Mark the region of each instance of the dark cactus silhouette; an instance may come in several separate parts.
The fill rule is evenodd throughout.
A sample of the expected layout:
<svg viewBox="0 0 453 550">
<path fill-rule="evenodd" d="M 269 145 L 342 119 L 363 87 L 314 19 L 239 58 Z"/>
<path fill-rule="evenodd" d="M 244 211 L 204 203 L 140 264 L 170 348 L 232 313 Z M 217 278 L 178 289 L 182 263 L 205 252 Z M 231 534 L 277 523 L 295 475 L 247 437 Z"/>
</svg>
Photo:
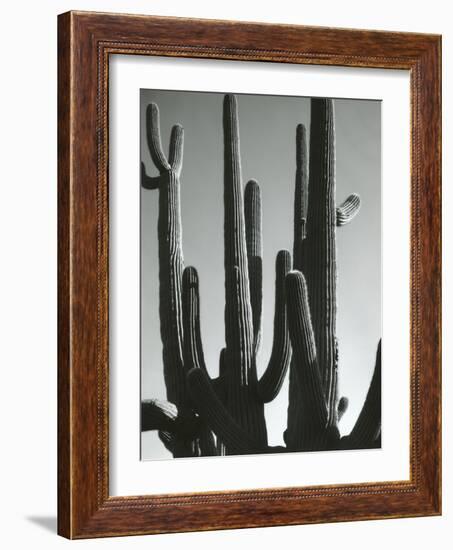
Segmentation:
<svg viewBox="0 0 453 550">
<path fill-rule="evenodd" d="M 180 208 L 180 178 L 183 154 L 183 128 L 178 124 L 172 130 L 168 159 L 163 152 L 160 137 L 158 106 L 154 104 L 148 105 L 146 120 L 149 151 L 159 173 L 158 177 L 148 177 L 142 162 L 142 184 L 145 189 L 159 189 L 159 217 L 158 224 L 159 258 L 160 318 L 165 382 L 168 402 L 151 400 L 142 402 L 142 430 L 158 430 L 160 439 L 175 457 L 376 447 L 380 445 L 381 405 L 381 354 L 379 343 L 375 369 L 365 403 L 353 429 L 348 436 L 340 437 L 338 423 L 348 404 L 347 397 L 338 398 L 338 345 L 336 335 L 336 228 L 350 222 L 360 209 L 359 195 L 352 194 L 338 209 L 335 204 L 335 139 L 333 101 L 326 99 L 311 99 L 310 156 L 308 160 L 305 128 L 300 123 L 296 132 L 296 170 L 294 215 L 293 270 L 289 251 L 281 250 L 276 257 L 274 332 L 271 356 L 261 378 L 257 374 L 257 356 L 261 340 L 262 285 L 261 200 L 259 184 L 251 179 L 244 188 L 242 180 L 237 99 L 234 95 L 225 95 L 223 109 L 224 151 L 224 259 L 225 281 L 225 347 L 220 353 L 218 378 L 211 379 L 206 368 L 200 331 L 199 280 L 194 266 L 184 268 Z M 264 406 L 278 395 L 289 367 L 289 395 L 287 428 L 284 435 L 285 447 L 268 446 Z"/>
</svg>

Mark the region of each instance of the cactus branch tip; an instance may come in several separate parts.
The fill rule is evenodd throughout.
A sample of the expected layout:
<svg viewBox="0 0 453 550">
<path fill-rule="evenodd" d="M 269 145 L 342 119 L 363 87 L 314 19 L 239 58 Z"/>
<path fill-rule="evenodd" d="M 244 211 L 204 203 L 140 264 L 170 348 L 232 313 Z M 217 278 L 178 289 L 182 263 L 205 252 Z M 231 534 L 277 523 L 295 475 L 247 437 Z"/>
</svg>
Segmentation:
<svg viewBox="0 0 453 550">
<path fill-rule="evenodd" d="M 229 93 L 230 94 L 225 94 L 224 99 L 224 105 L 227 106 L 235 107 L 237 104 L 237 99 L 235 94 Z"/>
<path fill-rule="evenodd" d="M 291 259 L 291 253 L 286 249 L 282 249 L 278 251 L 277 256 L 277 261 L 287 264 L 290 263 Z M 291 270 L 289 266 L 288 271 L 289 273 Z"/>
<path fill-rule="evenodd" d="M 260 191 L 260 188 L 257 180 L 253 178 L 249 180 L 248 181 L 246 185 L 246 191 L 247 193 L 247 189 Z"/>
<path fill-rule="evenodd" d="M 345 201 L 336 209 L 336 225 L 339 227 L 343 226 L 351 222 L 359 212 L 361 204 L 361 200 L 359 194 L 353 193 L 347 197 Z"/>
<path fill-rule="evenodd" d="M 184 269 L 183 274 L 183 284 L 193 285 L 194 286 L 198 285 L 199 280 L 198 273 L 195 267 L 191 266 L 188 266 Z"/>
<path fill-rule="evenodd" d="M 147 107 L 147 115 L 150 117 L 154 117 L 154 118 L 159 116 L 159 108 L 157 104 L 153 102 L 151 102 Z"/>
<path fill-rule="evenodd" d="M 298 138 L 301 138 L 306 136 L 306 127 L 303 123 L 299 123 L 297 126 L 296 130 L 296 134 Z"/>
</svg>

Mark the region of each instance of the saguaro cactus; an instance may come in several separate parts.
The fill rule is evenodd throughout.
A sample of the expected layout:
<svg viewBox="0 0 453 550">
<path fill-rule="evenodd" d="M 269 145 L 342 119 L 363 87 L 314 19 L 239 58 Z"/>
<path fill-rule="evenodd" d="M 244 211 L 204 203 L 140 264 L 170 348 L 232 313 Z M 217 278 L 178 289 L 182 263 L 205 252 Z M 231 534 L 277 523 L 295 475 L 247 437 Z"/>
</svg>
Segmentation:
<svg viewBox="0 0 453 550">
<path fill-rule="evenodd" d="M 145 189 L 159 189 L 159 209 L 158 230 L 159 252 L 159 299 L 160 327 L 163 350 L 164 375 L 168 399 L 176 408 L 172 415 L 178 414 L 180 426 L 192 426 L 196 424 L 195 417 L 188 395 L 183 355 L 183 323 L 181 302 L 183 263 L 181 218 L 180 209 L 180 179 L 183 157 L 183 127 L 177 124 L 172 129 L 168 159 L 162 149 L 159 124 L 159 113 L 157 105 L 152 104 L 147 107 L 147 140 L 151 157 L 160 175 L 155 178 L 147 177 L 142 164 L 142 182 Z M 171 433 L 161 429 L 163 440 L 176 457 L 195 456 L 214 453 L 214 440 L 206 428 L 200 425 L 197 433 L 192 429 L 176 430 Z M 149 402 L 141 406 L 143 422 L 155 417 L 157 403 Z M 167 406 L 167 416 L 171 415 Z"/>
<path fill-rule="evenodd" d="M 360 209 L 360 198 L 357 194 L 350 195 L 340 207 L 336 209 L 335 150 L 334 109 L 332 99 L 311 99 L 310 147 L 309 164 L 307 169 L 306 131 L 302 124 L 298 126 L 296 137 L 297 165 L 296 172 L 294 225 L 294 272 L 287 276 L 288 311 L 293 357 L 290 376 L 288 424 L 285 440 L 288 447 L 297 450 L 311 450 L 337 448 L 346 442 L 341 443 L 338 427 L 339 415 L 344 413 L 347 406 L 347 399 L 338 400 L 338 344 L 336 334 L 337 301 L 336 296 L 337 271 L 336 254 L 336 228 L 350 222 Z M 357 446 L 374 446 L 378 426 L 374 426 L 368 434 L 361 430 L 361 441 L 356 440 Z M 372 387 L 374 393 L 380 391 L 380 378 Z M 380 403 L 380 394 L 374 400 Z M 380 428 L 380 411 L 378 417 Z"/>
<path fill-rule="evenodd" d="M 338 364 L 336 330 L 336 313 L 337 309 L 336 288 L 337 276 L 336 253 L 336 226 L 350 222 L 358 212 L 360 205 L 360 198 L 355 194 L 351 195 L 337 210 L 335 200 L 335 138 L 333 104 L 332 100 L 320 99 L 312 99 L 311 104 L 310 146 L 309 187 L 307 218 L 307 237 L 302 248 L 302 271 L 306 274 L 308 294 L 312 302 L 311 311 L 314 327 L 320 369 L 328 406 L 329 421 L 332 425 L 336 422 L 337 392 L 337 368 Z"/>
<path fill-rule="evenodd" d="M 261 202 L 259 184 L 251 179 L 244 188 L 241 173 L 240 144 L 237 98 L 226 94 L 223 107 L 224 151 L 224 258 L 225 280 L 225 347 L 220 354 L 218 378 L 210 379 L 206 368 L 200 331 L 199 282 L 195 267 L 183 268 L 182 239 L 179 190 L 182 161 L 183 131 L 180 125 L 173 127 L 168 160 L 161 149 L 158 105 L 150 104 L 147 110 L 147 138 L 151 156 L 160 173 L 157 178 L 148 177 L 142 164 L 142 185 L 148 189 L 159 189 L 159 219 L 158 223 L 159 257 L 160 312 L 164 373 L 169 403 L 153 400 L 142 402 L 142 428 L 159 430 L 160 438 L 175 457 L 220 454 L 238 454 L 277 451 L 313 450 L 376 445 L 380 434 L 380 347 L 378 353 L 375 371 L 365 404 L 354 428 L 348 437 L 340 438 L 337 422 L 347 407 L 347 399 L 337 397 L 338 349 L 336 337 L 336 227 L 349 222 L 359 210 L 360 198 L 352 194 L 339 208 L 335 209 L 335 140 L 333 106 L 332 100 L 313 100 L 310 131 L 310 158 L 308 166 L 305 128 L 299 124 L 296 133 L 296 177 L 294 211 L 293 272 L 289 251 L 283 250 L 277 254 L 273 348 L 262 378 L 258 379 L 256 362 L 261 340 L 262 284 Z M 264 404 L 274 399 L 281 387 L 290 363 L 288 423 L 284 438 L 287 447 L 268 447 Z"/>
</svg>

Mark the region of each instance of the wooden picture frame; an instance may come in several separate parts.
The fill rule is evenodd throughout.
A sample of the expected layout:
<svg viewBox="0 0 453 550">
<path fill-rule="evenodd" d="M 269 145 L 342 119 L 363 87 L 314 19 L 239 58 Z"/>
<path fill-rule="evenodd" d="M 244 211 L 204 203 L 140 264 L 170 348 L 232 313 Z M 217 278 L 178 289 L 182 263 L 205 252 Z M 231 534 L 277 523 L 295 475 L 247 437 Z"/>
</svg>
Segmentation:
<svg viewBox="0 0 453 550">
<path fill-rule="evenodd" d="M 81 538 L 251 527 L 433 515 L 441 514 L 441 325 L 440 321 L 441 303 L 441 38 L 436 35 L 340 29 L 81 12 L 70 12 L 59 16 L 58 39 L 59 54 L 58 99 L 58 250 L 59 260 L 58 283 L 59 302 L 58 321 L 58 533 L 68 538 Z M 411 126 L 410 343 L 410 480 L 342 485 L 117 497 L 109 496 L 109 411 L 108 220 L 108 114 L 109 58 L 110 54 L 206 58 L 408 70 L 410 74 Z"/>
</svg>

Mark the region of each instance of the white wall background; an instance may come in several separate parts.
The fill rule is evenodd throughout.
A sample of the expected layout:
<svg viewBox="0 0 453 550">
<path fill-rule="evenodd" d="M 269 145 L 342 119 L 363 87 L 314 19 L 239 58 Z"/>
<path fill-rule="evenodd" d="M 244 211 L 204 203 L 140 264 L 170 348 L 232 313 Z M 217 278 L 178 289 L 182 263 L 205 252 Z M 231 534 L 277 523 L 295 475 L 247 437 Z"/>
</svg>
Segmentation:
<svg viewBox="0 0 453 550">
<path fill-rule="evenodd" d="M 376 4 L 350 0 L 303 3 L 285 0 L 266 5 L 256 2 L 240 0 L 218 3 L 201 0 L 108 1 L 44 0 L 35 3 L 18 0 L 2 5 L 0 113 L 0 282 L 0 351 L 1 357 L 0 400 L 1 437 L 0 470 L 0 519 L 2 548 L 51 549 L 76 545 L 80 548 L 172 548 L 180 544 L 187 548 L 229 548 L 233 545 L 271 548 L 288 545 L 323 548 L 374 549 L 402 544 L 414 550 L 430 547 L 443 550 L 451 547 L 450 537 L 453 532 L 453 477 L 449 466 L 453 459 L 451 447 L 453 405 L 451 364 L 453 353 L 449 331 L 453 325 L 451 288 L 448 282 L 453 276 L 451 246 L 453 219 L 448 213 L 453 204 L 451 181 L 453 164 L 446 153 L 452 150 L 453 124 L 451 109 L 453 62 L 453 25 L 448 2 L 440 0 L 403 2 L 384 0 Z M 444 186 L 444 440 L 444 513 L 443 517 L 188 534 L 72 542 L 57 537 L 56 530 L 56 144 L 57 13 L 73 9 L 214 18 L 437 33 L 443 34 Z"/>
</svg>

